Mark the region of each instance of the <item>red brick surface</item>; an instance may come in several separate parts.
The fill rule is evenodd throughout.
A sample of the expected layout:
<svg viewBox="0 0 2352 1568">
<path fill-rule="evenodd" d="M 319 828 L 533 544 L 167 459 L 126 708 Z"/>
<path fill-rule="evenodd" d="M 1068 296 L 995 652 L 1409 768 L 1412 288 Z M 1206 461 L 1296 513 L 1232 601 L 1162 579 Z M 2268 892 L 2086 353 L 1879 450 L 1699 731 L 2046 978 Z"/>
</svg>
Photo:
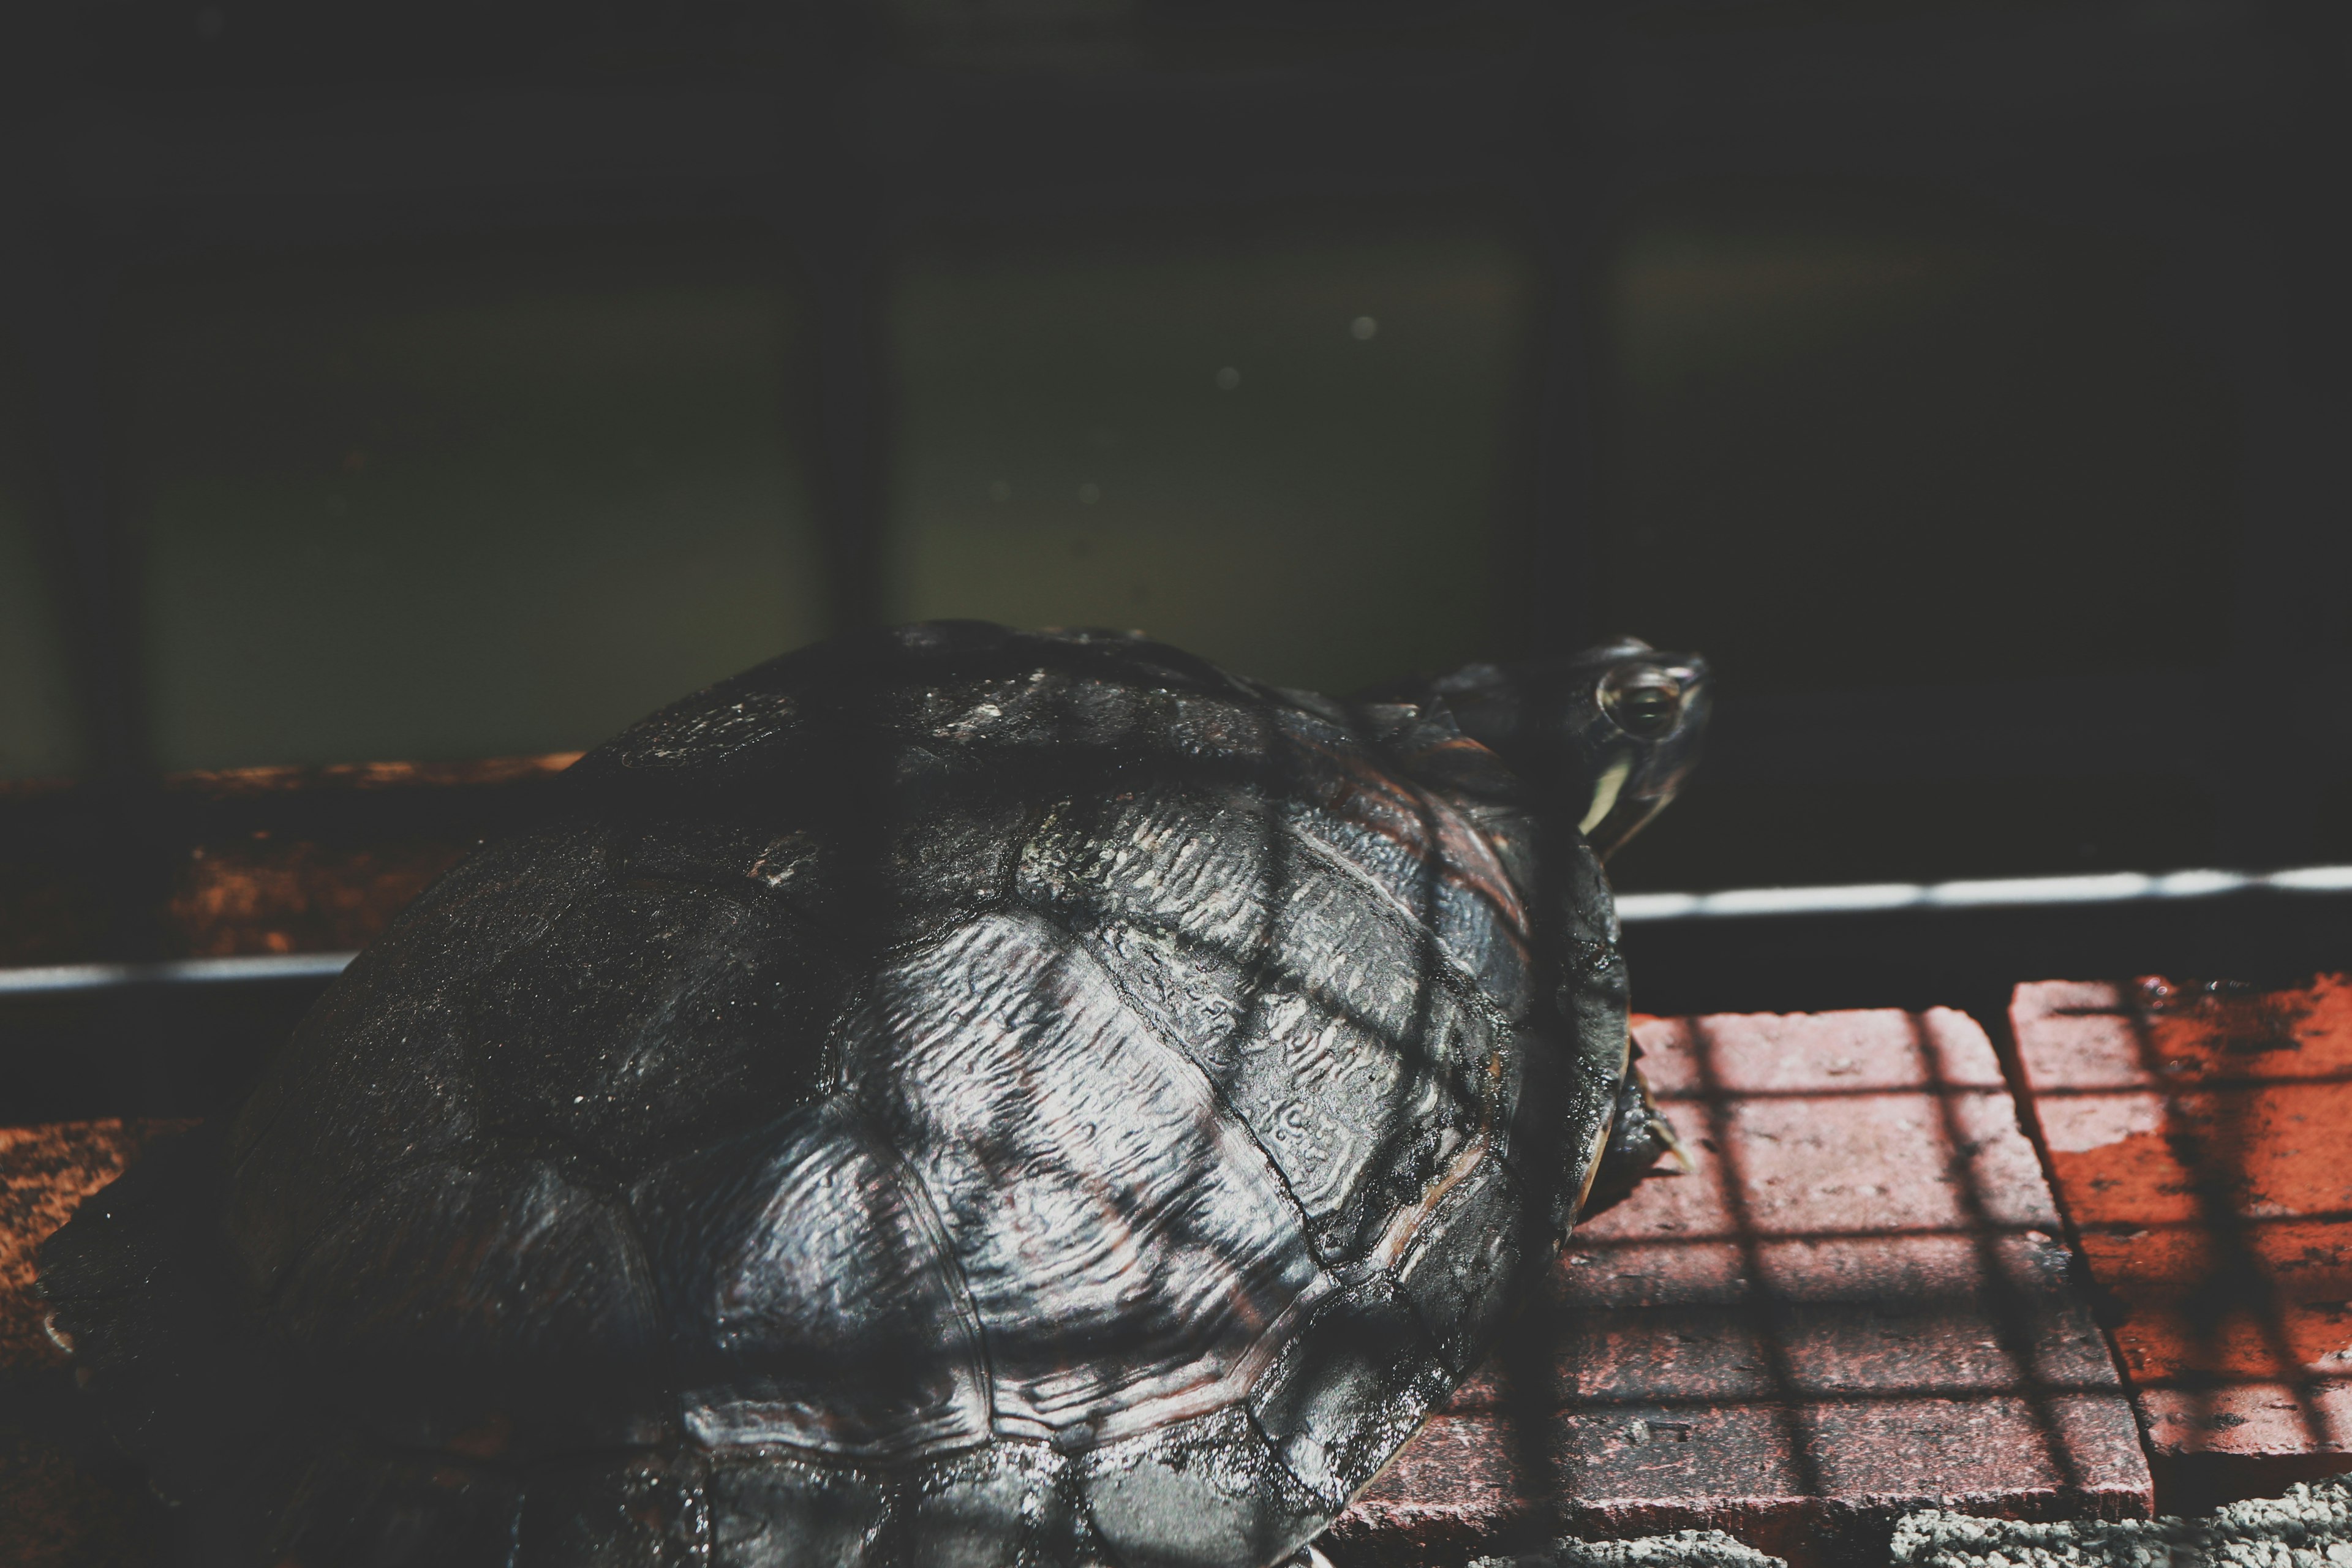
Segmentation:
<svg viewBox="0 0 2352 1568">
<path fill-rule="evenodd" d="M 129 1477 L 91 1468 L 67 1429 L 77 1424 L 56 1419 L 60 1406 L 73 1399 L 65 1358 L 42 1330 L 43 1305 L 34 1285 L 37 1247 L 85 1198 L 114 1178 L 149 1141 L 182 1123 L 105 1121 L 0 1130 L 0 1561 L 21 1568 L 136 1568 L 152 1558 L 152 1517 Z"/>
<path fill-rule="evenodd" d="M 1562 1500 L 1566 1526 L 1596 1536 L 1711 1525 L 1798 1561 L 1815 1560 L 1923 1503 L 2036 1517 L 2147 1512 L 2149 1476 L 2105 1344 L 2069 1275 L 2051 1199 L 1982 1031 L 1961 1014 L 1884 1012 L 1642 1021 L 1645 1069 L 1699 1162 L 1695 1175 L 1654 1175 L 1628 1199 L 1580 1226 L 1535 1326 L 1549 1336 L 1561 1397 L 1541 1423 L 1542 1471 L 1527 1477 L 1511 1389 L 1477 1376 L 1339 1526 L 1335 1556 L 1431 1568 L 1505 1544 L 1532 1479 Z M 146 1130 L 106 1123 L 0 1132 L 0 1185 L 10 1205 L 0 1243 L 0 1355 L 62 1377 L 40 1332 L 28 1268 L 37 1241 L 121 1165 Z M 0 1466 L 0 1529 L 99 1529 L 92 1482 L 50 1457 Z"/>
<path fill-rule="evenodd" d="M 37 1248 L 88 1196 L 120 1175 L 133 1154 L 155 1137 L 187 1123 L 108 1120 L 28 1127 L 0 1127 L 0 1370 L 14 1372 L 64 1364 L 65 1358 L 41 1330 L 43 1310 L 35 1285 Z"/>
<path fill-rule="evenodd" d="M 1600 1536 L 1712 1525 L 1780 1554 L 1814 1559 L 1923 1504 L 2028 1517 L 2143 1514 L 2151 1503 L 2150 1479 L 2111 1359 L 2084 1298 L 2070 1281 L 2053 1202 L 1983 1032 L 1963 1014 L 1882 1012 L 1643 1021 L 1637 1028 L 1651 1081 L 1699 1161 L 1695 1175 L 1653 1175 L 1630 1199 L 1580 1226 L 1559 1273 L 1556 1341 L 1561 1404 L 1549 1423 L 1550 1476 L 1570 1529 Z M 1342 1521 L 1339 1544 L 1360 1562 L 1434 1563 L 1496 1548 L 1524 1491 L 1503 1389 L 1478 1377 Z"/>
<path fill-rule="evenodd" d="M 2056 1182 L 2094 1278 L 2114 1302 L 2113 1330 L 2155 1452 L 2161 1457 L 2211 1455 L 2284 1462 L 2344 1453 L 2352 1443 L 2352 984 L 2334 975 L 2300 989 L 2265 994 L 2179 986 L 2151 978 L 2127 986 L 2048 982 L 2019 987 L 2011 1009 L 2021 1059 Z"/>
</svg>

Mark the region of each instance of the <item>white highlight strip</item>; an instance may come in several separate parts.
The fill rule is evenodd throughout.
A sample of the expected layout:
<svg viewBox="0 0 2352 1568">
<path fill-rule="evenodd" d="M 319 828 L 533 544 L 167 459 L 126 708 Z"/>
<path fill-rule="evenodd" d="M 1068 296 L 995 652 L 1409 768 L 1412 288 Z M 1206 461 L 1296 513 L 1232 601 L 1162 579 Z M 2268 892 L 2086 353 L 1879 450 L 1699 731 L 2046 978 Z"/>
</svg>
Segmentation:
<svg viewBox="0 0 2352 1568">
<path fill-rule="evenodd" d="M 1709 893 L 1624 893 L 1615 900 L 1620 919 L 1630 924 L 1682 920 L 1876 912 L 1906 909 L 1997 909 L 2202 898 L 2252 890 L 2326 894 L 2352 893 L 2352 865 L 2294 868 L 2264 874 L 2210 869 L 1952 881 L 1934 884 L 1892 883 L 1736 889 Z M 145 963 L 90 963 L 0 969 L 0 995 L 69 993 L 142 984 L 220 984 L 334 978 L 357 956 L 351 951 L 310 953 L 188 959 Z"/>
<path fill-rule="evenodd" d="M 2286 890 L 2326 892 L 2352 891 L 2352 866 L 2327 866 L 2299 868 L 2274 873 L 2269 880 L 2271 885 Z"/>
<path fill-rule="evenodd" d="M 1864 885 L 1770 888 L 1734 889 L 1701 896 L 1696 914 L 1728 916 L 1855 911 L 1901 908 L 1916 902 L 1921 889 L 1909 884 L 1867 884 Z"/>
<path fill-rule="evenodd" d="M 79 992 L 142 984 L 241 983 L 296 979 L 329 979 L 340 973 L 356 955 L 352 951 L 311 953 L 205 958 L 140 963 L 89 963 L 0 969 L 0 995 Z"/>
<path fill-rule="evenodd" d="M 1874 884 L 1744 889 L 1708 893 L 1633 893 L 1618 896 L 1619 918 L 1628 923 L 1680 920 L 1872 912 L 1906 909 L 2000 909 L 2204 898 L 2258 889 L 2294 893 L 2352 893 L 2352 866 L 2323 866 L 2260 873 L 2193 869 L 2158 874 L 2129 872 L 2094 875 L 1952 881 L 1931 884 Z"/>
</svg>

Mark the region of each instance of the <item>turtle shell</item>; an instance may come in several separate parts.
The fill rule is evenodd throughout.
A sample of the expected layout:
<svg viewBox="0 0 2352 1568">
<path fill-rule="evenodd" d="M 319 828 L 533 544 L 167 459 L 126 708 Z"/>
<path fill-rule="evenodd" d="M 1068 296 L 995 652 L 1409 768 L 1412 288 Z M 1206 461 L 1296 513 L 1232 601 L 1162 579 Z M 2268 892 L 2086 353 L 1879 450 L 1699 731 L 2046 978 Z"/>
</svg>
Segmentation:
<svg viewBox="0 0 2352 1568">
<path fill-rule="evenodd" d="M 253 1564 L 1198 1565 L 1274 1563 L 1324 1529 L 1464 1376 L 1496 1329 L 1530 1249 L 1548 1257 L 1588 1179 L 1625 1073 L 1624 999 L 1605 883 L 1580 844 L 1554 854 L 1563 960 L 1537 962 L 1528 827 L 1491 756 L 1413 708 L 1360 709 L 1246 683 L 1156 643 L 948 623 L 817 647 L 761 667 L 656 714 L 575 765 L 553 820 L 479 850 L 436 883 L 323 995 L 235 1119 L 155 1155 L 91 1203 L 47 1250 L 43 1289 L 117 1431 L 181 1510 L 191 1557 Z"/>
</svg>

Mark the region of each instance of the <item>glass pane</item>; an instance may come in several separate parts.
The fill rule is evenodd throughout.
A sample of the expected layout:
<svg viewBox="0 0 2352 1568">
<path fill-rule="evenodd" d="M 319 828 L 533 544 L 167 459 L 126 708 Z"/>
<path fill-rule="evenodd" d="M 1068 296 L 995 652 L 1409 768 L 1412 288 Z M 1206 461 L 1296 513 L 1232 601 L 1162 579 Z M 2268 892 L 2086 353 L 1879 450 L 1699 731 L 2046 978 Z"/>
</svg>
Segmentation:
<svg viewBox="0 0 2352 1568">
<path fill-rule="evenodd" d="M 2225 388 L 2156 313 L 2147 254 L 1875 195 L 1775 189 L 1687 194 L 1645 213 L 1621 247 L 1609 301 L 1618 351 L 1606 585 L 1612 621 L 1656 642 L 1702 647 L 1741 688 L 1828 689 L 2210 662 L 2224 613 L 2213 596 L 2213 569 L 2231 561 L 2235 413 Z"/>
<path fill-rule="evenodd" d="M 2147 287 L 2155 258 L 2125 247 L 1885 193 L 1772 188 L 1684 192 L 1639 214 L 1619 250 L 1607 300 L 1617 351 L 1602 585 L 1612 624 L 1664 644 L 1701 647 L 1717 664 L 1726 712 L 1759 692 L 1864 689 L 2210 664 L 2228 614 L 2213 585 L 2232 562 L 2235 411 L 2226 388 L 2162 318 Z M 2202 784 L 2187 778 L 2048 779 L 2033 756 L 2018 755 L 2009 781 L 1740 779 L 1701 766 L 1687 799 L 1612 866 L 1621 886 L 1649 888 L 2051 872 L 2207 863 L 2214 856 L 2214 808 Z"/>
<path fill-rule="evenodd" d="M 30 410 L 23 405 L 16 368 L 0 353 L 0 778 L 73 773 L 83 764 L 73 714 L 68 671 L 50 582 L 43 560 L 33 507 L 35 489 L 30 452 Z"/>
<path fill-rule="evenodd" d="M 1253 677 L 1339 691 L 1378 678 L 1459 662 L 1501 641 L 1491 623 L 1490 546 L 1507 399 L 1519 358 L 1527 286 L 1517 257 L 1503 243 L 1473 237 L 1357 243 L 1237 241 L 1154 253 L 1110 247 L 982 256 L 934 254 L 906 268 L 893 299 L 901 421 L 892 496 L 889 602 L 899 619 L 968 615 L 1024 626 L 1085 625 L 1141 628 Z"/>
<path fill-rule="evenodd" d="M 825 594 L 786 393 L 796 328 L 765 257 L 623 257 L 594 268 L 567 258 L 497 257 L 352 272 L 159 306 L 142 366 L 142 426 L 152 508 L 147 549 L 159 750 L 167 767 L 480 755 L 586 747 L 661 702 L 822 634 Z"/>
</svg>

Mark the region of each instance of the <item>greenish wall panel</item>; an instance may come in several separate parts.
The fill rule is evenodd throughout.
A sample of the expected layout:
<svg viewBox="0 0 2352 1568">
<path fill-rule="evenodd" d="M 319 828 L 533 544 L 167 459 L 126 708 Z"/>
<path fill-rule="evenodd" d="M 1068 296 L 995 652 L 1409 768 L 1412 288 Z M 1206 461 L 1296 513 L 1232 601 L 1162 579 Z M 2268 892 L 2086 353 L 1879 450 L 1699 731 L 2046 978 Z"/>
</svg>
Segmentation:
<svg viewBox="0 0 2352 1568">
<path fill-rule="evenodd" d="M 890 316 L 900 408 L 887 546 L 887 603 L 898 619 L 970 615 L 1013 623 L 1139 628 L 1263 679 L 1335 690 L 1494 650 L 1494 539 L 1507 406 L 1521 360 L 1528 289 L 1519 258 L 1507 245 L 1477 237 L 1195 243 L 1158 253 L 1109 246 L 925 257 L 903 268 Z"/>
<path fill-rule="evenodd" d="M 661 702 L 823 634 L 826 594 L 788 396 L 797 333 L 781 290 L 761 282 L 684 280 L 404 291 L 375 279 L 184 312 L 151 344 L 141 374 L 147 584 L 158 750 L 169 767 L 509 753 L 589 746 Z"/>
<path fill-rule="evenodd" d="M 2233 563 L 2236 407 L 2217 373 L 2166 317 L 2148 284 L 2158 258 L 2145 251 L 1884 191 L 1759 187 L 1675 193 L 1657 199 L 1630 223 L 1608 282 L 1613 355 L 1604 539 L 1596 563 L 1612 621 L 1661 643 L 1700 645 L 1747 689 L 1814 689 L 2210 663 L 2227 622 L 2213 585 Z"/>
</svg>

